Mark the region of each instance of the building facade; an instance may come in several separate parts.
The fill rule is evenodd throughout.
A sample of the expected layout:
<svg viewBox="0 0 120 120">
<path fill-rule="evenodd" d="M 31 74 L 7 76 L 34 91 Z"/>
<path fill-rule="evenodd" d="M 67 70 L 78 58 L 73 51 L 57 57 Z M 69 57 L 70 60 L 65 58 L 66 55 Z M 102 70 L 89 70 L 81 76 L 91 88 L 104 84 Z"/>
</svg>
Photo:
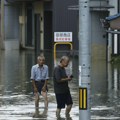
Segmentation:
<svg viewBox="0 0 120 120">
<path fill-rule="evenodd" d="M 72 32 L 73 36 L 73 50 L 79 51 L 78 50 L 79 45 L 78 42 L 79 42 L 78 37 L 79 27 L 78 29 L 79 24 L 78 7 L 72 7 L 74 6 L 78 6 L 78 0 L 61 0 L 63 1 L 57 0 L 6 0 L 5 5 L 5 36 L 6 40 L 10 40 L 13 39 L 17 41 L 18 41 L 20 48 L 26 48 L 35 49 L 36 51 L 43 50 L 53 50 L 54 38 L 54 32 Z M 90 20 L 91 22 L 91 39 L 90 37 L 91 43 L 91 47 L 92 59 L 95 60 L 99 59 L 103 59 L 105 60 L 107 56 L 107 40 L 108 38 L 106 32 L 102 26 L 100 20 L 101 19 L 106 17 L 109 16 L 110 11 L 111 7 L 113 10 L 114 4 L 112 4 L 107 0 L 90 0 L 90 10 L 91 16 Z M 66 46 L 62 45 L 59 48 L 64 50 Z"/>
<path fill-rule="evenodd" d="M 113 33 L 109 33 L 109 38 L 108 36 L 109 43 L 109 47 L 111 51 L 110 50 L 111 53 L 109 54 L 114 55 L 119 55 L 120 53 L 120 33 L 115 33 L 117 34 Z M 110 12 L 109 16 L 112 16 L 117 14 L 120 13 L 120 1 L 118 0 L 114 1 L 110 1 L 110 4 L 114 5 L 114 9 L 110 9 L 109 12 L 110 10 L 109 14 Z M 117 29 L 109 29 L 116 32 L 119 32 L 119 30 Z"/>
</svg>

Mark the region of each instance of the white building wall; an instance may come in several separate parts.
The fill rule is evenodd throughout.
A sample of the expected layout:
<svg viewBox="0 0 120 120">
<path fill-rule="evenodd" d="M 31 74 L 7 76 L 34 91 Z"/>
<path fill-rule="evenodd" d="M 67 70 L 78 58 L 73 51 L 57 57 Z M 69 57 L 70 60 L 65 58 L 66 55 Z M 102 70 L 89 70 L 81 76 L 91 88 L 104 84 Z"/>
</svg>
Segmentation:
<svg viewBox="0 0 120 120">
<path fill-rule="evenodd" d="M 101 24 L 100 19 L 103 19 L 108 16 L 108 12 L 106 11 L 107 12 L 103 11 L 105 12 L 98 11 L 95 11 L 91 12 L 91 22 L 92 20 L 91 27 L 91 33 L 92 45 L 92 49 L 91 47 L 92 51 L 92 61 L 102 60 L 106 60 L 106 54 L 107 56 L 106 52 L 106 48 L 107 50 L 106 46 L 107 44 L 106 39 L 107 39 L 105 30 L 104 29 Z"/>
<path fill-rule="evenodd" d="M 44 18 L 43 20 L 44 16 L 44 10 L 43 1 L 38 1 L 40 2 L 35 2 L 34 5 L 34 13 L 36 14 L 40 14 L 42 19 L 40 22 L 40 29 L 42 32 L 40 34 L 40 49 L 43 50 L 44 50 Z"/>
<path fill-rule="evenodd" d="M 118 13 L 118 0 L 109 0 L 109 4 L 114 6 L 114 8 L 110 9 L 109 12 L 110 12 L 109 15 L 110 16 L 114 15 Z M 115 33 L 113 38 L 114 40 L 113 52 L 115 52 L 112 54 L 117 54 L 118 52 L 117 46 L 118 42 L 118 35 L 116 34 Z M 111 49 L 112 47 L 112 43 L 113 45 L 112 41 L 112 37 L 109 37 L 108 40 L 108 49 Z M 110 61 L 110 60 L 109 59 L 109 61 Z"/>
<path fill-rule="evenodd" d="M 10 39 L 14 40 L 18 40 L 19 38 L 19 7 L 17 6 L 13 6 L 6 4 L 5 5 L 5 40 L 12 40 Z"/>
<path fill-rule="evenodd" d="M 112 15 L 114 15 L 118 13 L 118 0 L 109 0 L 109 4 L 115 7 L 114 8 L 109 9 L 110 13 L 110 17 Z"/>
</svg>

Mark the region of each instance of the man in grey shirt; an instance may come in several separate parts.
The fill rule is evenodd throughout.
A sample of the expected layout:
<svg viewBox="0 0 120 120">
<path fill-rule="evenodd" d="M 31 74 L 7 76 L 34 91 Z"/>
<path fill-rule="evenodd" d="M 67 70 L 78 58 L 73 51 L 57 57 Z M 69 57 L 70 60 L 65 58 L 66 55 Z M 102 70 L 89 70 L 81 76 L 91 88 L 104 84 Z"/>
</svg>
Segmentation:
<svg viewBox="0 0 120 120">
<path fill-rule="evenodd" d="M 43 96 L 45 101 L 44 100 L 45 104 L 45 108 L 49 107 L 48 106 L 47 90 L 47 80 L 49 79 L 48 74 L 48 66 L 44 64 L 45 62 L 45 57 L 43 56 L 38 56 L 37 58 L 38 64 L 32 66 L 31 73 L 31 78 L 33 87 L 33 91 L 35 96 L 35 104 L 36 112 L 40 111 L 39 110 L 39 97 L 40 99 L 39 95 L 42 95 Z"/>
<path fill-rule="evenodd" d="M 68 115 L 71 110 L 73 102 L 72 99 L 68 85 L 68 81 L 71 81 L 72 80 L 72 76 L 67 76 L 66 74 L 65 67 L 67 67 L 69 63 L 69 58 L 67 56 L 63 56 L 60 61 L 60 64 L 59 65 L 55 67 L 54 72 L 53 78 L 54 84 L 54 90 L 56 98 L 57 103 L 57 107 L 56 114 L 58 116 L 60 116 L 61 109 L 66 107 L 64 106 L 67 105 L 66 111 L 66 115 Z"/>
</svg>

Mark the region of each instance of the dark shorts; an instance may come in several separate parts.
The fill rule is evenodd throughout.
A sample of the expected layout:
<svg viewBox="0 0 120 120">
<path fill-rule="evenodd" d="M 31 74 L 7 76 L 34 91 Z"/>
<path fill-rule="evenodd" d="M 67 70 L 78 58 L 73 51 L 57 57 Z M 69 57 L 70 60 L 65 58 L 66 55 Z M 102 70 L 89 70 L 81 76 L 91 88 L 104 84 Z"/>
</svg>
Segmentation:
<svg viewBox="0 0 120 120">
<path fill-rule="evenodd" d="M 36 81 L 35 80 L 35 84 L 39 93 L 41 94 L 42 89 L 45 83 L 45 81 L 38 81 L 40 82 Z M 48 88 L 46 87 L 47 92 L 48 90 Z"/>
<path fill-rule="evenodd" d="M 63 94 L 54 94 L 56 95 L 57 107 L 58 108 L 60 109 L 65 108 L 65 105 L 69 105 L 73 104 L 72 98 L 70 92 Z"/>
</svg>

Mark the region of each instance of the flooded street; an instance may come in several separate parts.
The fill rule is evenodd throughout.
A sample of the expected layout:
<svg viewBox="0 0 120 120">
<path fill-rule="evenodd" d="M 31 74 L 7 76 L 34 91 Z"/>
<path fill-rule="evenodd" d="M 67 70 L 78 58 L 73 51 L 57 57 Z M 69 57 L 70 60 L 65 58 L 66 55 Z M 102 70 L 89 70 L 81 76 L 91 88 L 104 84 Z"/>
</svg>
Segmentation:
<svg viewBox="0 0 120 120">
<path fill-rule="evenodd" d="M 50 120 L 57 120 L 55 113 L 56 107 L 55 94 L 54 96 L 53 89 L 52 74 L 53 68 L 53 64 L 51 52 L 46 52 L 45 55 L 46 59 L 46 63 L 49 67 L 50 75 L 50 79 L 48 84 L 49 92 L 48 90 L 49 105 L 48 110 L 45 110 L 44 107 L 43 98 L 41 98 L 40 102 L 39 111 L 40 109 L 40 114 L 39 118 L 33 118 L 33 115 L 35 111 L 34 106 L 34 97 L 32 91 L 32 86 L 30 78 L 31 67 L 36 63 L 36 56 L 33 51 L 22 51 L 22 52 L 15 50 L 8 50 L 6 51 L 1 51 L 0 54 L 0 120 L 32 120 L 36 119 L 45 120 L 43 119 Z M 91 81 L 91 119 L 94 120 L 102 120 L 106 119 L 111 120 L 116 120 L 116 119 L 120 120 L 120 89 L 119 85 L 120 81 L 119 82 L 120 74 L 120 67 L 114 65 L 108 64 L 107 65 L 105 61 L 97 61 L 93 63 L 92 62 Z M 62 111 L 60 120 L 79 120 L 79 107 L 78 103 L 79 99 L 78 94 L 79 96 L 78 89 L 78 57 L 73 55 L 72 60 L 72 65 L 73 70 L 68 71 L 73 74 L 74 78 L 70 85 L 71 92 L 73 99 L 74 104 L 71 112 L 71 116 L 67 119 L 64 114 L 65 110 Z"/>
<path fill-rule="evenodd" d="M 91 88 L 91 102 L 92 106 L 91 111 L 91 118 L 97 120 L 102 120 L 106 119 L 111 120 L 120 120 L 120 112 L 119 114 L 120 106 L 120 97 L 119 80 L 120 74 L 119 69 L 120 71 L 120 66 L 111 65 L 110 63 L 106 64 L 105 62 L 100 62 L 100 61 L 92 64 L 92 78 L 91 83 L 92 81 Z"/>
<path fill-rule="evenodd" d="M 31 119 L 29 120 L 38 119 L 43 120 L 45 119 L 50 120 L 57 119 L 55 114 L 56 108 L 56 103 L 55 96 L 53 92 L 53 86 L 52 75 L 53 65 L 51 53 L 47 52 L 48 53 L 45 53 L 46 60 L 46 64 L 49 66 L 50 74 L 50 79 L 48 85 L 49 90 L 48 92 L 49 104 L 48 111 L 44 110 L 44 107 L 43 98 L 41 97 L 39 108 L 40 112 L 40 114 L 39 118 L 33 118 L 33 116 L 35 112 L 34 101 L 34 97 L 32 91 L 32 86 L 30 78 L 32 64 L 33 66 L 36 62 L 36 56 L 33 51 L 26 51 L 20 52 L 16 50 L 12 50 L 8 51 L 9 50 L 5 51 L 1 51 L 0 62 L 0 120 L 20 120 Z M 70 86 L 71 90 L 72 89 L 71 93 L 73 97 L 74 103 L 73 108 L 71 112 L 71 117 L 68 119 L 72 120 L 76 120 L 80 119 L 78 117 L 79 110 L 78 112 L 78 98 L 77 87 L 76 89 L 77 82 L 75 78 L 74 80 Z M 65 112 L 65 110 L 62 111 L 60 120 L 64 120 L 66 119 L 64 114 Z"/>
</svg>

